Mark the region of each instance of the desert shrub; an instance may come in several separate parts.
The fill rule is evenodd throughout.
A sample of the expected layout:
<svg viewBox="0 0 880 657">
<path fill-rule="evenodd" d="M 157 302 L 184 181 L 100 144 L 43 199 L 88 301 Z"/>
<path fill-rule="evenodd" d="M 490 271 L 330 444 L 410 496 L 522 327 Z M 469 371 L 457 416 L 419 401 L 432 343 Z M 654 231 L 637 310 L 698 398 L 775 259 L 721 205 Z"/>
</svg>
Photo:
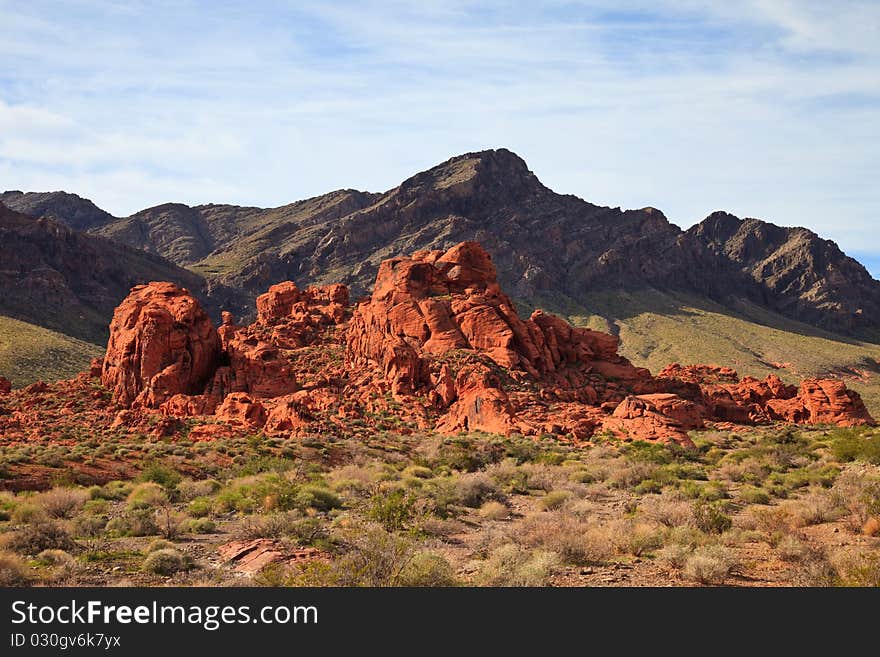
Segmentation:
<svg viewBox="0 0 880 657">
<path fill-rule="evenodd" d="M 147 555 L 142 565 L 142 570 L 158 575 L 169 576 L 181 571 L 188 569 L 189 565 L 188 561 L 185 556 L 176 550 L 172 549 L 159 549 Z"/>
<path fill-rule="evenodd" d="M 80 510 L 88 497 L 87 491 L 83 489 L 65 488 L 55 488 L 38 495 L 36 499 L 37 504 L 42 507 L 48 517 L 58 519 L 72 517 L 76 512 Z"/>
<path fill-rule="evenodd" d="M 880 587 L 880 554 L 876 550 L 862 551 L 846 550 L 831 556 L 831 561 L 837 576 L 837 583 L 843 586 L 866 587 Z"/>
<path fill-rule="evenodd" d="M 431 469 L 423 466 L 411 465 L 404 469 L 402 473 L 404 477 L 412 477 L 422 479 L 427 479 L 432 477 L 433 473 Z"/>
<path fill-rule="evenodd" d="M 371 497 L 366 514 L 368 518 L 379 523 L 388 531 L 395 531 L 403 529 L 410 525 L 416 514 L 416 498 L 402 490 L 397 489 L 387 493 L 378 493 Z"/>
<path fill-rule="evenodd" d="M 541 508 L 549 511 L 561 508 L 567 500 L 571 497 L 571 493 L 569 491 L 561 490 L 555 490 L 547 493 L 539 502 L 540 509 Z"/>
<path fill-rule="evenodd" d="M 477 583 L 486 586 L 535 587 L 547 585 L 550 578 L 559 568 L 559 557 L 555 553 L 542 550 L 528 550 L 510 543 L 498 547 L 491 551 L 487 559 L 481 562 L 475 578 Z"/>
<path fill-rule="evenodd" d="M 669 492 L 665 492 L 658 496 L 645 499 L 640 505 L 640 509 L 647 518 L 668 527 L 675 527 L 691 525 L 694 521 L 694 517 L 692 504 L 682 499 L 677 495 Z"/>
<path fill-rule="evenodd" d="M 127 505 L 129 509 L 147 509 L 163 505 L 168 502 L 168 497 L 165 491 L 161 485 L 155 482 L 150 481 L 139 484 L 131 491 L 127 498 Z"/>
<path fill-rule="evenodd" d="M 865 435 L 859 429 L 851 428 L 840 428 L 832 431 L 831 436 L 832 441 L 831 448 L 835 460 L 843 463 L 858 460 L 880 465 L 880 438 L 876 435 Z"/>
<path fill-rule="evenodd" d="M 582 520 L 572 513 L 559 511 L 529 515 L 519 527 L 516 537 L 518 542 L 533 548 L 542 548 L 559 556 L 564 562 L 576 565 L 583 565 L 601 563 L 613 554 L 612 536 L 608 528 L 592 520 Z"/>
<path fill-rule="evenodd" d="M 301 545 L 312 545 L 319 544 L 328 537 L 328 525 L 319 517 L 306 516 L 304 517 L 292 513 L 288 515 L 288 521 L 285 530 L 285 534 L 292 537 Z"/>
<path fill-rule="evenodd" d="M 480 472 L 462 474 L 454 480 L 453 487 L 453 493 L 457 502 L 458 503 L 468 507 L 475 508 L 479 507 L 485 501 L 498 495 L 497 487 L 491 477 L 484 473 Z"/>
<path fill-rule="evenodd" d="M 184 524 L 185 531 L 194 534 L 213 534 L 216 530 L 216 524 L 213 520 L 206 518 L 199 518 L 195 519 L 191 519 Z"/>
<path fill-rule="evenodd" d="M 663 535 L 656 526 L 648 523 L 632 520 L 621 520 L 611 525 L 612 540 L 616 548 L 622 552 L 636 556 L 641 556 L 661 546 L 663 542 Z"/>
<path fill-rule="evenodd" d="M 501 520 L 509 516 L 510 511 L 506 505 L 496 501 L 487 501 L 479 508 L 479 515 L 483 518 L 489 520 Z"/>
<path fill-rule="evenodd" d="M 187 512 L 192 516 L 196 518 L 202 518 L 211 514 L 214 506 L 214 501 L 211 497 L 197 497 L 190 501 L 187 507 Z"/>
<path fill-rule="evenodd" d="M 44 509 L 40 506 L 31 502 L 23 502 L 14 507 L 10 515 L 10 518 L 14 524 L 25 524 L 37 522 L 42 522 L 47 521 L 48 517 Z"/>
<path fill-rule="evenodd" d="M 20 553 L 34 555 L 48 549 L 73 550 L 78 546 L 63 525 L 54 521 L 44 521 L 31 524 L 17 531 L 2 535 L 3 546 Z"/>
<path fill-rule="evenodd" d="M 107 520 L 105 517 L 93 515 L 80 515 L 73 520 L 70 525 L 72 534 L 78 537 L 89 538 L 93 538 L 101 535 L 107 524 Z"/>
<path fill-rule="evenodd" d="M 145 536 L 154 535 L 159 533 L 159 529 L 156 524 L 153 512 L 149 509 L 136 509 L 134 510 L 128 510 L 122 514 L 110 520 L 107 524 L 106 529 L 107 533 L 118 536 Z"/>
<path fill-rule="evenodd" d="M 119 500 L 125 499 L 129 495 L 135 486 L 129 482 L 115 480 L 109 482 L 102 487 L 93 487 L 89 489 L 89 493 L 92 499 Z"/>
<path fill-rule="evenodd" d="M 454 570 L 447 560 L 440 554 L 429 551 L 423 551 L 415 554 L 411 560 L 403 567 L 398 578 L 397 584 L 401 586 L 424 587 L 445 587 L 456 586 L 458 582 Z"/>
<path fill-rule="evenodd" d="M 693 506 L 693 513 L 695 525 L 699 529 L 707 533 L 721 534 L 732 526 L 732 520 L 729 516 L 725 514 L 722 504 L 716 501 L 711 502 L 702 500 L 697 502 Z"/>
<path fill-rule="evenodd" d="M 297 509 L 304 510 L 312 508 L 318 511 L 328 511 L 342 507 L 342 502 L 338 495 L 331 490 L 325 487 L 316 485 L 306 485 L 301 487 L 295 497 L 290 501 L 279 500 L 280 504 L 280 508 L 287 510 L 292 509 Z"/>
<path fill-rule="evenodd" d="M 141 482 L 153 482 L 170 491 L 174 489 L 181 481 L 182 477 L 177 471 L 159 462 L 149 462 L 143 468 L 137 479 Z"/>
<path fill-rule="evenodd" d="M 770 495 L 764 489 L 748 485 L 739 490 L 738 497 L 742 502 L 749 504 L 756 504 L 765 505 L 770 503 Z"/>
<path fill-rule="evenodd" d="M 729 548 L 718 545 L 705 545 L 698 548 L 690 555 L 686 559 L 683 571 L 687 578 L 702 584 L 722 584 L 738 565 L 734 552 Z"/>
<path fill-rule="evenodd" d="M 309 577 L 305 580 L 313 585 L 385 587 L 401 585 L 401 575 L 418 551 L 418 544 L 409 537 L 395 534 L 374 523 L 354 525 L 335 537 L 345 550 L 342 555 L 326 565 L 316 565 L 307 570 Z"/>
<path fill-rule="evenodd" d="M 835 482 L 831 490 L 832 499 L 849 513 L 850 526 L 857 532 L 870 517 L 880 517 L 880 471 L 875 468 L 865 470 L 849 469 L 841 473 Z"/>
<path fill-rule="evenodd" d="M 789 534 L 782 537 L 778 542 L 776 546 L 776 550 L 780 558 L 785 561 L 794 562 L 799 562 L 807 558 L 810 554 L 810 549 L 804 542 L 794 535 Z"/>
<path fill-rule="evenodd" d="M 143 551 L 147 554 L 160 550 L 167 549 L 174 549 L 175 547 L 172 542 L 163 538 L 155 538 L 149 542 Z"/>
<path fill-rule="evenodd" d="M 160 535 L 166 539 L 173 540 L 179 536 L 183 528 L 183 524 L 186 520 L 186 516 L 182 513 L 175 510 L 170 504 L 166 504 L 155 510 L 154 514 L 156 526 Z"/>
<path fill-rule="evenodd" d="M 247 516 L 241 520 L 236 532 L 237 537 L 244 540 L 251 540 L 261 538 L 279 538 L 285 534 L 289 526 L 289 520 L 287 514 L 283 513 L 271 513 L 273 514 L 261 515 Z"/>
<path fill-rule="evenodd" d="M 88 499 L 84 504 L 82 508 L 83 513 L 91 515 L 99 515 L 106 514 L 110 509 L 110 504 L 107 500 L 101 499 Z"/>
<path fill-rule="evenodd" d="M 637 461 L 629 465 L 617 468 L 610 473 L 607 482 L 611 487 L 621 489 L 633 489 L 644 481 L 654 479 L 659 470 L 659 467 L 648 462 L 643 462 Z"/>
<path fill-rule="evenodd" d="M 486 469 L 486 474 L 490 476 L 497 484 L 501 491 L 510 494 L 524 494 L 529 492 L 529 472 L 524 468 L 517 465 L 516 462 L 510 459 L 506 459 L 500 463 L 495 464 Z"/>
<path fill-rule="evenodd" d="M 70 564 L 75 561 L 75 558 L 66 551 L 57 549 L 48 549 L 42 551 L 35 557 L 35 561 L 40 564 L 46 566 L 65 566 Z"/>
<path fill-rule="evenodd" d="M 790 512 L 793 526 L 797 527 L 821 524 L 835 519 L 839 516 L 836 501 L 825 491 L 814 491 L 793 502 L 786 503 L 786 507 Z"/>
<path fill-rule="evenodd" d="M 24 587 L 29 585 L 31 581 L 31 576 L 28 568 L 19 556 L 9 552 L 0 551 L 0 587 Z"/>
<path fill-rule="evenodd" d="M 687 560 L 694 551 L 694 546 L 678 543 L 671 543 L 664 546 L 659 550 L 657 555 L 660 561 L 670 567 L 676 570 L 681 570 L 685 567 Z"/>
<path fill-rule="evenodd" d="M 213 479 L 207 479 L 203 480 L 185 480 L 176 485 L 176 497 L 182 501 L 192 501 L 198 498 L 209 496 L 214 494 L 222 488 L 221 484 Z"/>
</svg>

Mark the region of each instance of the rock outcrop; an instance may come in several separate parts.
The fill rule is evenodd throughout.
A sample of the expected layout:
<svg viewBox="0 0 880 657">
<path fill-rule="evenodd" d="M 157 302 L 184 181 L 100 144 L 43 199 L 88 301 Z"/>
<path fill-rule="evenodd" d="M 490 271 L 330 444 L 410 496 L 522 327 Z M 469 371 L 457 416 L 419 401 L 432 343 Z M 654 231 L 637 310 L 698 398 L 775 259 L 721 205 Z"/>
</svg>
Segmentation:
<svg viewBox="0 0 880 657">
<path fill-rule="evenodd" d="M 112 391 L 115 401 L 123 406 L 155 408 L 176 394 L 200 393 L 216 369 L 221 342 L 210 319 L 190 292 L 171 283 L 156 282 L 135 287 L 116 310 L 110 326 L 110 336 L 101 374 L 102 384 Z"/>
<path fill-rule="evenodd" d="M 578 443 L 599 435 L 691 445 L 688 432 L 718 423 L 756 424 L 774 422 L 850 425 L 874 423 L 858 395 L 836 379 L 808 379 L 792 387 L 773 374 L 762 380 L 739 376 L 735 370 L 721 366 L 672 364 L 655 376 L 619 355 L 616 336 L 577 327 L 539 309 L 523 320 L 498 283 L 496 269 L 487 252 L 476 242 L 463 242 L 445 251 L 423 251 L 381 263 L 373 294 L 351 307 L 347 287 L 338 284 L 300 289 L 292 282 L 278 283 L 257 299 L 257 321 L 242 326 L 226 311 L 217 329 L 189 291 L 167 282 L 136 286 L 114 313 L 106 355 L 75 380 L 58 387 L 43 383 L 10 393 L 0 380 L 6 415 L 0 414 L 0 429 L 15 437 L 39 429 L 33 410 L 46 395 L 68 395 L 70 409 L 90 408 L 95 422 L 172 438 L 187 419 L 189 440 L 209 440 L 251 434 L 256 430 L 279 436 L 385 431 L 408 433 L 419 430 L 453 434 L 464 431 L 551 436 Z M 112 394 L 112 400 L 90 384 L 97 375 Z"/>
</svg>

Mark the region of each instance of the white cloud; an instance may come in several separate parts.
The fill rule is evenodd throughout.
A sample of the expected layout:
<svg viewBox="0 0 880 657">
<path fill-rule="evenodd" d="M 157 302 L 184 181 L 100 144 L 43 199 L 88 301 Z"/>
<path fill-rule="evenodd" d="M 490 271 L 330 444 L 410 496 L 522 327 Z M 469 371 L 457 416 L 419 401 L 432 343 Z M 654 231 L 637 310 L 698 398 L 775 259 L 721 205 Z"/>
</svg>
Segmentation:
<svg viewBox="0 0 880 657">
<path fill-rule="evenodd" d="M 806 224 L 852 248 L 880 250 L 880 240 L 871 229 L 880 195 L 876 185 L 880 147 L 878 54 L 880 9 L 872 3 L 793 2 L 693 2 L 546 2 L 542 3 L 396 2 L 253 4 L 245 10 L 225 5 L 79 2 L 66 12 L 38 3 L 14 6 L 1 2 L 0 59 L 15 64 L 0 73 L 0 188 L 76 190 L 118 215 L 168 200 L 276 205 L 344 186 L 383 191 L 416 171 L 463 151 L 504 145 L 520 153 L 547 185 L 606 205 L 661 207 L 674 222 L 687 225 L 719 207 L 785 224 Z"/>
</svg>

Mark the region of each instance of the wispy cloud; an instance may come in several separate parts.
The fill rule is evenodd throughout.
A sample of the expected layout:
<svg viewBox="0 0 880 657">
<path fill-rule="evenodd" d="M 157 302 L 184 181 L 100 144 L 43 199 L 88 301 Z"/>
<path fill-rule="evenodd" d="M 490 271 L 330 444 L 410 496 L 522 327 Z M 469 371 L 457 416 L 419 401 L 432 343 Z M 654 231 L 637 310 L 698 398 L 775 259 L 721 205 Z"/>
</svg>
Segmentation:
<svg viewBox="0 0 880 657">
<path fill-rule="evenodd" d="M 548 186 L 608 205 L 661 207 L 673 221 L 687 226 L 718 207 L 784 224 L 805 224 L 855 250 L 880 252 L 880 236 L 872 229 L 879 201 L 880 7 L 874 2 L 693 1 L 673 2 L 439 2 L 132 2 L 16 3 L 0 2 L 0 188 L 75 190 L 120 215 L 167 200 L 275 205 L 345 186 L 383 191 L 407 175 L 460 152 L 504 145 L 520 153 Z"/>
</svg>

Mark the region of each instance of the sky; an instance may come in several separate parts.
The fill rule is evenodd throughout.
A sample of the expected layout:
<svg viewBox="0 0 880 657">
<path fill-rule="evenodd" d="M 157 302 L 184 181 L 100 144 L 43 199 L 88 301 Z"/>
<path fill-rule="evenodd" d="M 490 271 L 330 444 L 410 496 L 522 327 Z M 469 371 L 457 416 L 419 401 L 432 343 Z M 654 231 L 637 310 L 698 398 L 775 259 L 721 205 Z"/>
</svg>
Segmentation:
<svg viewBox="0 0 880 657">
<path fill-rule="evenodd" d="M 672 222 L 686 228 L 717 209 L 787 225 L 806 225 L 863 261 L 880 279 L 880 1 L 751 0 L 462 2 L 456 1 L 151 2 L 0 0 L 0 189 L 74 191 L 119 216 L 167 201 L 275 206 L 341 188 L 384 191 L 413 174 L 460 153 L 504 146 L 521 155 L 546 186 L 605 206 L 660 208 Z"/>
</svg>

